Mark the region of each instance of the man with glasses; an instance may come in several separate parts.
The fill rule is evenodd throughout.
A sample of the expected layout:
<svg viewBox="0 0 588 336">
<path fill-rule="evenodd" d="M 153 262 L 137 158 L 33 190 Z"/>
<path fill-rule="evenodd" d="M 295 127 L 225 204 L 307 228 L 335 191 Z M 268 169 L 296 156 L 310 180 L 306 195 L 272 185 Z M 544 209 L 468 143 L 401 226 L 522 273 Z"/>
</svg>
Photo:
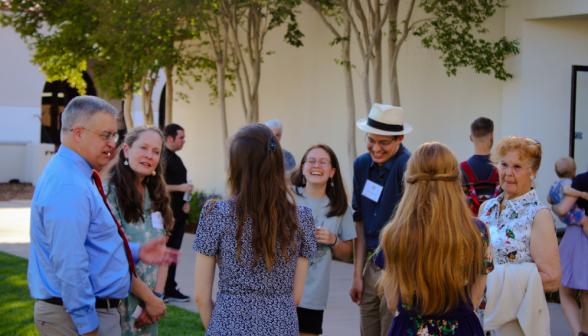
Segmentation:
<svg viewBox="0 0 588 336">
<path fill-rule="evenodd" d="M 386 225 L 393 215 L 394 210 L 402 196 L 402 181 L 407 162 L 411 154 L 402 144 L 404 135 L 412 131 L 412 127 L 403 122 L 403 112 L 402 108 L 378 104 L 374 104 L 367 119 L 360 119 L 356 124 L 358 128 L 366 132 L 366 142 L 368 152 L 358 157 L 354 163 L 353 196 L 352 206 L 354 211 L 353 216 L 357 232 L 357 237 L 354 242 L 354 271 L 350 294 L 352 300 L 360 306 L 360 328 L 362 336 L 383 336 L 388 335 L 394 316 L 389 310 L 384 296 L 380 296 L 376 287 L 377 282 L 382 272 L 374 263 L 374 252 L 379 245 L 380 230 Z"/>
<path fill-rule="evenodd" d="M 62 114 L 61 147 L 45 168 L 36 186 L 31 206 L 31 239 L 28 269 L 28 281 L 31 297 L 36 299 L 34 311 L 35 325 L 40 335 L 121 335 L 120 317 L 117 308 L 121 299 L 126 298 L 130 292 L 132 279 L 136 275 L 135 265 L 139 260 L 152 264 L 167 264 L 177 261 L 178 252 L 165 247 L 167 238 L 153 240 L 143 244 L 128 243 L 107 204 L 97 172 L 107 166 L 117 138 L 116 117 L 119 112 L 100 98 L 87 96 L 73 98 Z"/>
</svg>

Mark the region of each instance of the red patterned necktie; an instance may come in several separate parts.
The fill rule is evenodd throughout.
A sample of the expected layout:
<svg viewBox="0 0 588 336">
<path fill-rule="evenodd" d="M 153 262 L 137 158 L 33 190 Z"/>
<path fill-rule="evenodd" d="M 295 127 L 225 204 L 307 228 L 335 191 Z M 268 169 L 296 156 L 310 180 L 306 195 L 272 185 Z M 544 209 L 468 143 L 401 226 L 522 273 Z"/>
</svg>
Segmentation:
<svg viewBox="0 0 588 336">
<path fill-rule="evenodd" d="M 128 242 L 120 225 L 118 221 L 112 212 L 107 201 L 107 199 L 102 187 L 102 183 L 98 173 L 96 170 L 93 170 L 92 178 L 93 178 L 106 206 L 113 218 L 117 226 L 119 234 L 123 240 L 128 260 L 130 269 L 133 275 L 137 276 L 133 259 L 131 251 Z"/>
</svg>

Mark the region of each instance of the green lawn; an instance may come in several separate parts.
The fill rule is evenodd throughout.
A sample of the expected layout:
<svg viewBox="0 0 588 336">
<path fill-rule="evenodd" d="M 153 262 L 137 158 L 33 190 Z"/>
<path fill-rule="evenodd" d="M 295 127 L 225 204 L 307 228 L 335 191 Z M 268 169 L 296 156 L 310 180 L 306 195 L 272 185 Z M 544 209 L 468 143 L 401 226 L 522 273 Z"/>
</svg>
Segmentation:
<svg viewBox="0 0 588 336">
<path fill-rule="evenodd" d="M 25 259 L 0 252 L 0 336 L 20 336 L 37 335 L 33 319 L 34 300 L 30 298 L 26 279 L 27 265 L 27 260 Z M 168 305 L 167 316 L 160 320 L 159 325 L 159 335 L 173 335 L 175 336 L 192 335 L 200 336 L 205 334 L 205 330 L 201 321 L 199 314 L 174 306 Z"/>
</svg>

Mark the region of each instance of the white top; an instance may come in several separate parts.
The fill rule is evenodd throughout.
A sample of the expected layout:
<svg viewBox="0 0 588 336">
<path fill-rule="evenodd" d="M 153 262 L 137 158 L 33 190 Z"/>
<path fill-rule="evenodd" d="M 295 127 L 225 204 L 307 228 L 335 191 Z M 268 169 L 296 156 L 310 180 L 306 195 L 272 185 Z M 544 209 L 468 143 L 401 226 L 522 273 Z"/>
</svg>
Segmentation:
<svg viewBox="0 0 588 336">
<path fill-rule="evenodd" d="M 488 226 L 492 244 L 495 251 L 495 257 L 494 261 L 496 265 L 512 263 L 517 264 L 525 262 L 534 262 L 530 253 L 530 240 L 532 224 L 535 216 L 538 211 L 546 207 L 539 200 L 535 190 L 531 190 L 525 194 L 514 199 L 505 201 L 505 209 L 499 214 L 500 203 L 504 197 L 504 193 L 493 199 L 486 201 L 481 219 Z"/>
<path fill-rule="evenodd" d="M 301 302 L 299 306 L 303 308 L 317 310 L 325 310 L 328 298 L 330 278 L 330 269 L 332 258 L 332 248 L 328 245 L 317 243 L 317 253 L 315 257 L 309 258 L 309 262 L 303 295 Z M 296 204 L 311 208 L 314 220 L 315 227 L 326 227 L 342 241 L 347 241 L 357 237 L 350 206 L 344 215 L 336 217 L 327 218 L 327 215 L 331 209 L 329 205 L 329 198 L 316 199 L 309 197 L 300 187 L 298 190 L 302 195 L 294 193 Z"/>
</svg>

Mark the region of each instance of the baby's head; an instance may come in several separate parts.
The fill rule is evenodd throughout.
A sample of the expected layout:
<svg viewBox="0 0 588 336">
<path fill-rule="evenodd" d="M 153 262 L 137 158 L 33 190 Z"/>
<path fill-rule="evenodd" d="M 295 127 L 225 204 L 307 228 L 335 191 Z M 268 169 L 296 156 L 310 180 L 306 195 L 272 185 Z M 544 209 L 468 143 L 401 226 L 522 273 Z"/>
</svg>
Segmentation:
<svg viewBox="0 0 588 336">
<path fill-rule="evenodd" d="M 576 165 L 574 159 L 570 157 L 565 157 L 558 159 L 555 164 L 555 166 L 556 174 L 561 178 L 574 178 L 576 175 Z"/>
</svg>

